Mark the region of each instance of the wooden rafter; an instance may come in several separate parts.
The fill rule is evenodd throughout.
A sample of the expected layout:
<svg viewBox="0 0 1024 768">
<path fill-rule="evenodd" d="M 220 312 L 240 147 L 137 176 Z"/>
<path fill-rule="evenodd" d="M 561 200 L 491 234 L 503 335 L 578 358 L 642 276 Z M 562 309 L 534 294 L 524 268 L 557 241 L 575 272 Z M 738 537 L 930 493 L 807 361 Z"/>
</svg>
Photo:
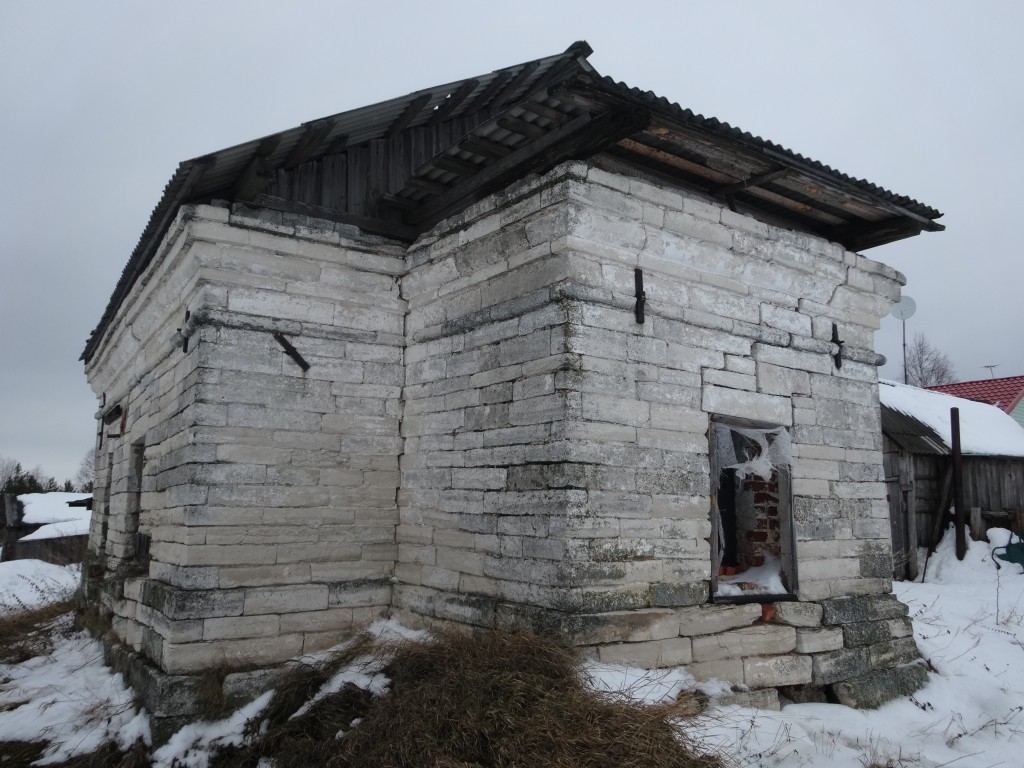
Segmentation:
<svg viewBox="0 0 1024 768">
<path fill-rule="evenodd" d="M 426 125 L 431 126 L 436 125 L 446 119 L 469 97 L 479 84 L 479 80 L 475 79 L 471 79 L 466 81 L 447 97 L 443 103 L 435 110 L 431 118 L 427 121 Z"/>
<path fill-rule="evenodd" d="M 463 176 L 472 176 L 480 170 L 481 166 L 475 164 L 446 154 L 442 154 L 435 157 L 430 161 L 432 165 L 439 169 L 451 172 Z"/>
<path fill-rule="evenodd" d="M 499 127 L 530 139 L 535 139 L 545 135 L 548 131 L 542 127 L 512 116 L 498 118 L 497 123 Z"/>
<path fill-rule="evenodd" d="M 542 117 L 558 125 L 563 123 L 570 119 L 570 115 L 554 108 L 544 105 L 536 101 L 530 101 L 522 104 L 520 108 L 537 116 Z"/>
<path fill-rule="evenodd" d="M 498 160 L 504 158 L 512 152 L 512 149 L 486 138 L 471 135 L 466 137 L 459 143 L 458 148 L 483 157 L 493 160 Z"/>
<path fill-rule="evenodd" d="M 498 108 L 502 108 L 507 100 L 512 97 L 519 88 L 529 79 L 539 66 L 539 62 L 533 61 L 523 65 L 520 70 L 504 88 L 498 93 L 494 97 L 491 102 Z"/>
<path fill-rule="evenodd" d="M 420 112 L 432 98 L 432 94 L 428 93 L 424 93 L 409 103 L 403 111 L 388 128 L 385 133 L 385 138 L 392 139 L 402 132 L 417 116 Z"/>
<path fill-rule="evenodd" d="M 542 170 L 562 160 L 587 154 L 622 136 L 635 132 L 647 124 L 650 115 L 644 110 L 623 110 L 598 116 L 582 115 L 513 151 L 506 156 L 482 168 L 479 173 L 458 183 L 443 193 L 423 203 L 421 207 L 404 216 L 409 223 L 420 226 L 439 219 L 460 207 L 479 199 L 512 180 L 532 172 Z"/>
<path fill-rule="evenodd" d="M 755 175 L 745 180 L 729 184 L 724 184 L 712 189 L 711 193 L 717 196 L 727 196 L 739 192 L 748 190 L 754 187 L 758 187 L 762 185 L 786 175 L 790 171 L 784 169 L 776 169 L 763 173 Z"/>
<path fill-rule="evenodd" d="M 466 107 L 464 111 L 466 114 L 478 111 L 486 108 L 493 99 L 494 95 L 503 89 L 513 76 L 510 72 L 506 71 L 501 73 L 493 79 L 491 83 L 482 90 Z"/>
<path fill-rule="evenodd" d="M 260 142 L 254 151 L 251 158 L 239 176 L 232 189 L 229 197 L 234 200 L 251 201 L 266 191 L 272 178 L 273 172 L 269 159 L 280 143 L 280 136 L 272 136 Z"/>
<path fill-rule="evenodd" d="M 327 119 L 309 123 L 302 136 L 289 153 L 282 166 L 286 170 L 291 170 L 310 159 L 333 128 L 333 120 Z"/>
</svg>

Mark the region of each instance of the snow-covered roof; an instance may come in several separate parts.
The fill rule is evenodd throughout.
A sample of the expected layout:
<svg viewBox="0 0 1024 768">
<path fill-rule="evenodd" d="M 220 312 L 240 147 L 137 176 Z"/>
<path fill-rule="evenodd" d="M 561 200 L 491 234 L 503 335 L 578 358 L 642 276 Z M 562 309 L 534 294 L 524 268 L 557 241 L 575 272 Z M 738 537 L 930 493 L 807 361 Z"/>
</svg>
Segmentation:
<svg viewBox="0 0 1024 768">
<path fill-rule="evenodd" d="M 962 454 L 970 455 L 1024 457 L 1024 429 L 1012 418 L 995 406 L 889 381 L 881 380 L 880 385 L 880 398 L 883 408 L 891 409 L 919 422 L 930 431 L 930 437 L 939 439 L 948 453 L 951 446 L 950 408 L 959 408 Z"/>
<path fill-rule="evenodd" d="M 51 493 L 19 494 L 18 499 L 24 506 L 23 524 L 43 526 L 21 540 L 52 538 L 87 534 L 91 517 L 91 510 L 80 507 L 69 507 L 68 502 L 91 498 L 91 494 L 52 492 Z"/>
</svg>

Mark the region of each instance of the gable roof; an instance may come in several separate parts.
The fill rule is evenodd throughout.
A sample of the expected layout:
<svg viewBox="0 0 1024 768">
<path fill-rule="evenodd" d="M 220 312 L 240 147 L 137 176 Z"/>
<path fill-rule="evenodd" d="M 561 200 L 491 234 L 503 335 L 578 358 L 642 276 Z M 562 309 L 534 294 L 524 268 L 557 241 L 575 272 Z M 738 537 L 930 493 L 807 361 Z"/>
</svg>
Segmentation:
<svg viewBox="0 0 1024 768">
<path fill-rule="evenodd" d="M 958 408 L 961 434 L 961 450 L 964 455 L 1024 457 L 1024 429 L 1009 416 L 992 405 L 893 382 L 882 380 L 879 384 L 883 432 L 911 453 L 947 455 L 951 452 L 950 408 Z"/>
<path fill-rule="evenodd" d="M 997 407 L 1007 413 L 1011 413 L 1024 397 L 1024 375 L 1018 376 L 977 380 L 932 386 L 927 388 L 933 391 L 942 392 L 964 398 L 988 403 Z"/>
<path fill-rule="evenodd" d="M 858 251 L 928 231 L 942 230 L 939 211 L 840 172 L 773 143 L 597 73 L 586 59 L 593 51 L 586 42 L 573 43 L 565 52 L 323 118 L 181 163 L 168 184 L 124 270 L 98 326 L 88 340 L 81 359 L 90 360 L 111 320 L 136 280 L 147 267 L 181 204 L 228 200 L 354 224 L 364 230 L 409 242 L 444 218 L 518 179 L 568 160 L 606 151 L 665 177 L 721 199 L 737 210 L 787 227 L 820 235 Z"/>
</svg>

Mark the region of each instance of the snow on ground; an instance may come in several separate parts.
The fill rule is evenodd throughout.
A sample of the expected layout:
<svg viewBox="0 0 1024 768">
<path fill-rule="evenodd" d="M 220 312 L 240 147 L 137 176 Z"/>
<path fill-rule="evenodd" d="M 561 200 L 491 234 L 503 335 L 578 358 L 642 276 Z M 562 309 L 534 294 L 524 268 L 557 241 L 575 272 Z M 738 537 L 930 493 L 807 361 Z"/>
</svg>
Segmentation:
<svg viewBox="0 0 1024 768">
<path fill-rule="evenodd" d="M 50 744 L 43 762 L 59 762 L 75 755 L 91 752 L 104 743 L 113 740 L 126 749 L 138 738 L 149 740 L 148 718 L 134 710 L 132 692 L 124 684 L 122 678 L 103 665 L 102 647 L 83 632 L 58 640 L 52 652 L 19 665 L 0 665 L 0 736 L 0 740 L 21 741 L 47 740 Z"/>
<path fill-rule="evenodd" d="M 69 599 L 78 585 L 80 578 L 80 566 L 59 566 L 36 560 L 28 559 L 0 563 L 0 616 L 7 614 L 41 606 L 48 603 Z"/>
<path fill-rule="evenodd" d="M 1024 575 L 1017 565 L 1005 563 L 997 570 L 989 550 L 1005 543 L 1010 533 L 997 529 L 990 532 L 992 543 L 972 542 L 964 562 L 955 561 L 951 531 L 929 561 L 924 583 L 896 583 L 895 593 L 909 605 L 919 648 L 934 668 L 927 685 L 913 697 L 895 701 L 873 712 L 826 704 L 790 704 L 778 713 L 731 706 L 712 706 L 708 718 L 690 725 L 711 744 L 736 757 L 738 765 L 753 768 L 863 768 L 867 764 L 968 768 L 1014 767 L 1021 765 L 1024 735 Z M 0 666 L 0 740 L 45 738 L 51 741 L 50 761 L 91 748 L 105 738 L 117 738 L 123 746 L 149 734 L 146 718 L 131 708 L 131 692 L 103 666 L 99 644 L 81 635 L 58 641 L 53 652 L 16 667 Z M 693 685 L 711 695 L 728 692 L 727 684 L 697 683 L 683 670 L 646 671 L 590 662 L 583 669 L 593 687 L 600 691 L 627 691 L 636 698 L 653 703 L 672 699 L 682 690 Z M 266 706 L 266 696 L 218 723 L 199 723 L 188 727 L 154 755 L 159 765 L 207 766 L 214 745 L 238 742 L 245 719 Z M 359 659 L 324 687 L 330 690 L 349 680 L 380 692 L 387 684 L 375 660 Z M 371 631 L 385 639 L 424 636 L 392 621 L 375 623 Z"/>
<path fill-rule="evenodd" d="M 1024 740 L 1024 578 L 1019 567 L 1005 562 L 997 572 L 989 548 L 1004 544 L 1009 532 L 995 528 L 989 533 L 993 543 L 971 542 L 965 561 L 957 562 L 950 530 L 928 564 L 925 583 L 896 582 L 894 592 L 909 606 L 919 648 L 935 669 L 924 689 L 911 698 L 898 700 L 870 712 L 829 704 L 788 704 L 780 713 L 721 706 L 712 711 L 713 724 L 704 731 L 712 742 L 739 756 L 741 765 L 762 768 L 823 768 L 827 766 L 862 768 L 869 760 L 935 768 L 946 765 L 979 768 L 1020 766 Z"/>
</svg>

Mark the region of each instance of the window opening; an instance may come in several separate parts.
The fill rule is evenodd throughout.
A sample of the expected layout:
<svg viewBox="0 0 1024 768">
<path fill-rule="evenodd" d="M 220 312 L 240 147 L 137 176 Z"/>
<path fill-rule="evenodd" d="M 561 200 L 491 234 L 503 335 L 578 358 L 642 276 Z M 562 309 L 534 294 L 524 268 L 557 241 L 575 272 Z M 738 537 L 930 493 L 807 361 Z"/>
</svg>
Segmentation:
<svg viewBox="0 0 1024 768">
<path fill-rule="evenodd" d="M 792 596 L 796 590 L 796 578 L 793 537 L 790 473 L 792 449 L 789 433 L 784 427 L 733 423 L 715 420 L 712 425 L 712 472 L 717 479 L 712 507 L 712 596 L 717 601 L 740 602 Z"/>
</svg>

